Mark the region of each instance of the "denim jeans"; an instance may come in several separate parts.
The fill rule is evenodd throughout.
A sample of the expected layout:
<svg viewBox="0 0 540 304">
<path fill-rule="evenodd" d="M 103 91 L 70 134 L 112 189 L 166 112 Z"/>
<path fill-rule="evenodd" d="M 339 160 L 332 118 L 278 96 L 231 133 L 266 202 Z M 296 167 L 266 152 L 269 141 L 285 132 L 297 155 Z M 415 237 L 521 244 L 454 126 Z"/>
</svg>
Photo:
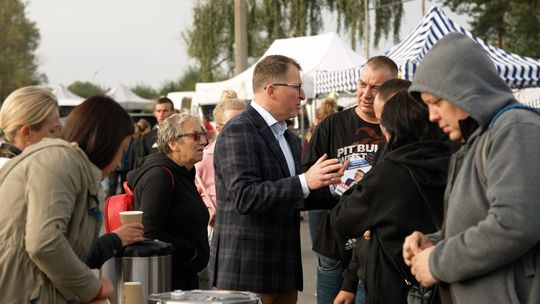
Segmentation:
<svg viewBox="0 0 540 304">
<path fill-rule="evenodd" d="M 345 269 L 341 262 L 325 256 L 318 254 L 318 258 L 319 264 L 317 268 L 317 304 L 332 304 L 335 298 L 341 289 L 343 279 L 342 275 Z M 355 302 L 355 304 L 365 304 L 365 291 L 363 282 L 361 280 L 358 285 Z"/>
<path fill-rule="evenodd" d="M 341 289 L 342 281 L 342 276 L 344 269 L 342 262 L 318 254 L 318 258 L 319 264 L 317 268 L 317 304 L 332 304 L 336 296 Z"/>
<path fill-rule="evenodd" d="M 358 284 L 358 286 L 355 300 L 355 304 L 365 304 L 365 292 L 364 283 L 360 280 Z"/>
</svg>

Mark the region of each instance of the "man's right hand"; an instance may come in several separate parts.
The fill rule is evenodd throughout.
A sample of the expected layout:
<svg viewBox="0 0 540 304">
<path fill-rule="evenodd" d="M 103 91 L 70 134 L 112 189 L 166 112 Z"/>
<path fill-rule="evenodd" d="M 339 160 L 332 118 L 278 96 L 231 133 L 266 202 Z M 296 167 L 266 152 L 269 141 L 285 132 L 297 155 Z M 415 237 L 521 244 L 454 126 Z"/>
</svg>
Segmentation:
<svg viewBox="0 0 540 304">
<path fill-rule="evenodd" d="M 410 235 L 406 237 L 403 246 L 402 254 L 406 265 L 411 266 L 412 264 L 412 260 L 416 254 L 420 253 L 423 249 L 434 246 L 433 242 L 425 235 L 421 232 L 415 231 Z"/>
<path fill-rule="evenodd" d="M 325 154 L 320 158 L 318 159 L 316 163 L 312 166 L 305 172 L 305 176 L 308 186 L 310 190 L 318 189 L 330 185 L 339 183 L 344 171 L 347 168 L 348 162 L 347 160 L 344 164 L 339 163 L 338 159 L 328 159 L 327 154 Z"/>
<path fill-rule="evenodd" d="M 355 298 L 356 294 L 342 290 L 340 290 L 333 302 L 333 304 L 350 304 L 355 303 Z"/>
</svg>

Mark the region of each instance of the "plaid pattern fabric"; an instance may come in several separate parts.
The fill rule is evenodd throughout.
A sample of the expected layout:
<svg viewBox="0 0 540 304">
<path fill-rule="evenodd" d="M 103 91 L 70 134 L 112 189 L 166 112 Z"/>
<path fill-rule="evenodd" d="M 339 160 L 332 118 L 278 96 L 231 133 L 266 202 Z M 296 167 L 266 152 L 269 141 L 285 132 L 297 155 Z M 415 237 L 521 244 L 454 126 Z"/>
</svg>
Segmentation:
<svg viewBox="0 0 540 304">
<path fill-rule="evenodd" d="M 302 289 L 302 273 L 299 230 L 299 210 L 304 204 L 302 188 L 298 176 L 291 177 L 285 158 L 272 131 L 256 110 L 249 105 L 245 111 L 226 125 L 217 139 L 214 158 L 216 190 L 218 205 L 209 269 L 213 286 L 222 289 L 270 293 L 288 292 L 294 289 Z M 294 157 L 296 173 L 300 174 L 300 140 L 287 130 L 285 136 L 291 148 Z"/>
</svg>

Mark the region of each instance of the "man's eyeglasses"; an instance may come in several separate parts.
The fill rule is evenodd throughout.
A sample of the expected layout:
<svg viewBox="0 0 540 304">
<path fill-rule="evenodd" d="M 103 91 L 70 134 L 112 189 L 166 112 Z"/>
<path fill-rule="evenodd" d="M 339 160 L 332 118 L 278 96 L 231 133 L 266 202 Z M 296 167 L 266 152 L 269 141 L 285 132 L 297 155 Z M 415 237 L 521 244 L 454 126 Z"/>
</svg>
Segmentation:
<svg viewBox="0 0 540 304">
<path fill-rule="evenodd" d="M 302 87 L 302 83 L 295 84 L 281 83 L 275 83 L 270 85 L 275 86 L 285 86 L 297 89 L 299 94 L 301 94 Z"/>
<path fill-rule="evenodd" d="M 186 136 L 191 136 L 194 141 L 200 141 L 201 137 L 205 137 L 203 138 L 208 139 L 207 136 L 207 132 L 201 131 L 196 131 L 198 132 L 187 133 L 178 135 L 176 138 L 179 139 Z"/>
</svg>

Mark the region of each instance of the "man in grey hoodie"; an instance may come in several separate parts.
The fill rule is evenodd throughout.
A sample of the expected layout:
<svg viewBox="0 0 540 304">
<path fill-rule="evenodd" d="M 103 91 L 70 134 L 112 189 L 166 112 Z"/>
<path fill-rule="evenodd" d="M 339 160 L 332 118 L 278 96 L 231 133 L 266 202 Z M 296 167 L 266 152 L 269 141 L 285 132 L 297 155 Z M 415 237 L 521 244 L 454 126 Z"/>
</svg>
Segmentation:
<svg viewBox="0 0 540 304">
<path fill-rule="evenodd" d="M 540 264 L 540 189 L 539 185 L 540 175 L 540 116 L 532 111 L 516 108 L 506 111 L 490 124 L 494 116 L 503 108 L 516 103 L 509 88 L 499 76 L 492 62 L 483 49 L 469 37 L 459 33 L 451 33 L 441 39 L 426 56 L 416 72 L 410 91 L 420 97 L 428 105 L 431 121 L 437 122 L 439 126 L 452 140 L 461 142 L 462 146 L 452 157 L 448 173 L 448 182 L 445 195 L 445 221 L 441 232 L 427 236 L 417 231 L 406 238 L 403 248 L 403 257 L 418 281 L 427 287 L 439 283 L 443 303 L 540 303 L 540 273 L 536 275 L 536 269 Z"/>
</svg>

